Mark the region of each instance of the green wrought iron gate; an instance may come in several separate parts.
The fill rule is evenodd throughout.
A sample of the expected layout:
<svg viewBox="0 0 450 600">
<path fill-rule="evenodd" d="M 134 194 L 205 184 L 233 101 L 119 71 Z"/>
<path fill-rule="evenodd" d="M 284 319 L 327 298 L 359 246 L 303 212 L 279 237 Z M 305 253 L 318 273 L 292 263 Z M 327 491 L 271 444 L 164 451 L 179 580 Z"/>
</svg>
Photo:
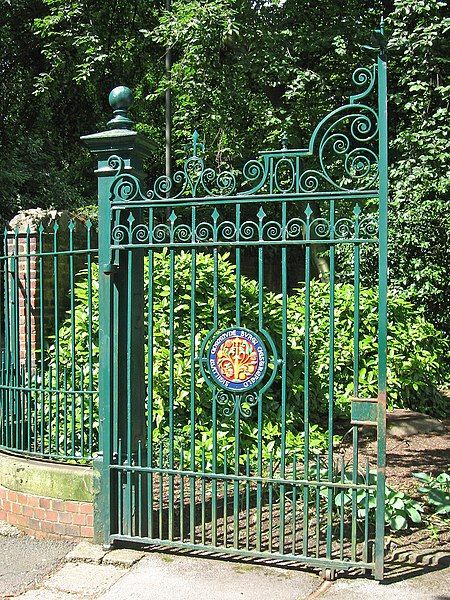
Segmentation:
<svg viewBox="0 0 450 600">
<path fill-rule="evenodd" d="M 126 111 L 130 101 L 126 88 L 115 90 L 110 101 L 116 112 L 108 133 L 83 138 L 99 158 L 100 238 L 100 377 L 102 453 L 97 462 L 101 475 L 97 522 L 107 544 L 124 541 L 292 561 L 335 570 L 357 567 L 374 571 L 376 578 L 383 577 L 386 367 L 387 140 L 386 117 L 386 67 L 382 53 L 375 65 L 355 70 L 353 82 L 359 92 L 317 124 L 307 148 L 262 152 L 240 170 L 217 171 L 204 165 L 202 144 L 195 132 L 184 167 L 170 178 L 160 176 L 148 191 L 142 191 L 141 160 L 150 149 L 130 127 Z M 360 364 L 361 331 L 373 331 L 379 394 L 366 395 L 369 383 Z M 378 257 L 378 314 L 375 318 L 361 282 L 367 256 Z M 358 441 L 363 427 L 375 428 L 377 455 L 365 456 Z M 351 406 L 351 430 L 341 429 L 336 419 L 345 406 Z M 315 267 L 318 255 L 330 268 L 319 278 Z M 345 348 L 341 331 L 351 329 L 352 348 Z M 344 436 L 339 445 L 333 442 L 336 433 Z"/>
</svg>

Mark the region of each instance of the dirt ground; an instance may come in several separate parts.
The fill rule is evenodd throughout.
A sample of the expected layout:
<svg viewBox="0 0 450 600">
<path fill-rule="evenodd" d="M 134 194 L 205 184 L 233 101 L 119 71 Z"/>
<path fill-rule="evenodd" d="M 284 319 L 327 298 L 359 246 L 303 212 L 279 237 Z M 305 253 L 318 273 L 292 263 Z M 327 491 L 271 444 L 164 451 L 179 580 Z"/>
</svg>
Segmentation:
<svg viewBox="0 0 450 600">
<path fill-rule="evenodd" d="M 424 496 L 417 492 L 420 483 L 412 473 L 423 472 L 435 475 L 450 469 L 450 420 L 439 421 L 410 411 L 397 410 L 388 414 L 387 453 L 387 467 L 386 471 L 387 485 L 393 489 L 406 492 L 427 506 Z M 393 565 L 397 561 L 445 566 L 450 563 L 450 518 L 433 517 L 428 510 L 423 516 L 426 525 L 403 532 L 387 533 L 387 562 Z M 375 441 L 368 436 L 362 440 L 361 447 L 362 453 L 375 456 Z"/>
</svg>

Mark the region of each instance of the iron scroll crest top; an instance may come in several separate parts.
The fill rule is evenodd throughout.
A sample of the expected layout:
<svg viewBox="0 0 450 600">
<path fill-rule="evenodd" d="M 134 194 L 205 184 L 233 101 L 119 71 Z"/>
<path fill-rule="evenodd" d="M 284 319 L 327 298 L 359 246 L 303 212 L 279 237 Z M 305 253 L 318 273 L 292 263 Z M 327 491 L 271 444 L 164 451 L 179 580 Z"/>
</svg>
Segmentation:
<svg viewBox="0 0 450 600">
<path fill-rule="evenodd" d="M 374 196 L 378 195 L 379 177 L 379 119 L 376 94 L 378 77 L 378 67 L 376 63 L 369 66 L 356 68 L 353 74 L 352 81 L 357 90 L 346 103 L 327 114 L 317 125 L 312 133 L 307 148 L 289 149 L 284 139 L 280 150 L 260 151 L 258 157 L 245 163 L 241 169 L 217 170 L 206 165 L 204 159 L 205 146 L 196 130 L 193 135 L 191 143 L 185 147 L 189 153 L 181 168 L 170 177 L 165 175 L 157 177 L 148 191 L 142 191 L 140 181 L 127 171 L 122 159 L 117 156 L 110 156 L 109 166 L 117 171 L 110 189 L 110 202 L 119 204 L 133 202 L 145 205 L 154 202 L 166 202 L 208 199 L 241 198 L 258 195 L 268 197 L 287 195 L 299 197 L 312 194 L 336 192 L 348 195 L 362 192 Z"/>
</svg>

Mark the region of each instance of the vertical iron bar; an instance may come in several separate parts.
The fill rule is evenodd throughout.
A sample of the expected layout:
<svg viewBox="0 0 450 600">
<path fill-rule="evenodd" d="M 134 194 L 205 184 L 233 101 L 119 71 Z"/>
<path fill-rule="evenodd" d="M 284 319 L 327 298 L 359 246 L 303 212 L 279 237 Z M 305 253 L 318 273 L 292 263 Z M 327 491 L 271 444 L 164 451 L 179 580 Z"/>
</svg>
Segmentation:
<svg viewBox="0 0 450 600">
<path fill-rule="evenodd" d="M 340 544 L 339 545 L 340 550 L 339 555 L 341 562 L 344 558 L 344 506 L 344 492 L 345 492 L 344 488 L 340 488 L 341 501 L 340 510 L 340 517 L 339 540 Z M 343 484 L 345 480 L 345 469 L 344 456 L 342 453 L 341 457 L 340 474 L 340 480 Z"/>
<path fill-rule="evenodd" d="M 69 221 L 69 278 L 70 300 L 71 340 L 71 400 L 72 428 L 71 437 L 72 453 L 76 455 L 76 427 L 77 423 L 76 404 L 76 349 L 75 310 L 74 268 L 74 252 L 73 240 L 74 220 Z M 80 412 L 80 428 L 81 440 L 83 437 L 83 412 L 81 403 Z M 82 454 L 84 449 L 82 444 L 81 449 Z M 57 385 L 60 385 L 58 380 Z"/>
<path fill-rule="evenodd" d="M 92 230 L 92 224 L 89 218 L 86 224 L 86 231 L 87 239 L 86 243 L 87 251 L 87 267 L 88 305 L 88 384 L 89 411 L 88 432 L 88 438 L 87 442 L 88 446 L 87 455 L 92 458 L 93 450 L 93 394 L 94 390 L 93 377 L 93 334 L 92 330 L 93 320 L 93 309 L 92 296 L 93 292 L 92 271 L 92 242 L 91 238 Z"/>
<path fill-rule="evenodd" d="M 366 488 L 364 496 L 364 531 L 363 554 L 363 561 L 368 563 L 369 557 L 369 492 Z M 369 460 L 366 456 L 365 467 L 365 483 L 368 484 L 370 479 L 370 469 Z"/>
<path fill-rule="evenodd" d="M 228 480 L 224 477 L 223 497 L 224 495 L 223 504 L 223 544 L 225 548 L 227 547 L 228 537 L 227 533 L 228 517 L 227 507 L 228 487 Z M 226 477 L 227 473 L 227 449 L 225 446 L 224 451 L 224 459 L 223 472 Z"/>
<path fill-rule="evenodd" d="M 21 348 L 20 339 L 20 311 L 19 288 L 19 231 L 17 227 L 15 230 L 14 249 L 14 295 L 13 299 L 14 313 L 14 351 L 13 355 L 14 363 L 14 392 L 13 425 L 12 429 L 13 439 L 13 447 L 17 448 L 18 444 L 20 419 L 19 415 L 20 377 L 20 352 Z"/>
<path fill-rule="evenodd" d="M 121 536 L 123 533 L 123 523 L 124 519 L 123 510 L 123 481 L 124 473 L 122 469 L 119 469 L 118 472 L 117 484 L 118 488 L 117 496 L 118 502 L 118 531 Z M 123 464 L 122 441 L 120 437 L 117 442 L 117 462 L 118 466 L 122 466 Z M 127 475 L 125 472 L 125 479 Z"/>
<path fill-rule="evenodd" d="M 268 550 L 271 554 L 273 546 L 273 482 L 269 480 L 268 487 Z M 269 479 L 272 480 L 274 471 L 273 466 L 273 451 L 270 451 L 269 458 Z"/>
<path fill-rule="evenodd" d="M 174 466 L 174 354 L 173 350 L 174 346 L 174 308 L 175 294 L 174 289 L 175 267 L 175 251 L 170 248 L 169 255 L 169 287 L 170 291 L 169 302 L 169 346 L 170 350 L 169 355 L 169 444 L 169 469 L 173 470 Z M 173 541 L 174 529 L 174 478 L 173 474 L 169 474 L 169 507 L 168 511 L 169 531 L 169 539 Z"/>
<path fill-rule="evenodd" d="M 238 404 L 240 399 L 236 393 L 233 398 L 234 406 L 234 433 L 235 437 L 234 452 L 234 471 L 235 475 L 239 475 L 240 440 L 240 413 Z M 239 497 L 240 493 L 239 486 L 239 480 L 235 479 L 233 487 L 233 540 L 234 548 L 239 549 L 239 531 L 240 527 L 239 520 Z"/>
<path fill-rule="evenodd" d="M 282 304 L 282 331 L 281 348 L 282 364 L 281 397 L 281 450 L 280 465 L 280 477 L 284 480 L 286 473 L 286 415 L 287 393 L 287 331 L 288 315 L 287 292 L 287 249 L 284 244 L 281 249 L 281 282 Z M 280 507 L 279 552 L 284 555 L 285 525 L 285 484 L 280 484 Z M 281 221 L 284 240 L 286 235 L 287 211 L 287 204 L 285 200 L 282 203 Z"/>
<path fill-rule="evenodd" d="M 154 340 L 153 323 L 154 319 L 153 315 L 154 295 L 154 250 L 149 247 L 148 254 L 147 276 L 148 281 L 147 316 L 147 364 L 148 362 L 147 390 L 147 466 L 153 467 L 153 447 L 154 441 L 153 436 L 154 418 L 153 375 L 154 365 L 153 348 Z M 148 497 L 148 525 L 149 537 L 153 539 L 154 533 L 153 502 L 153 490 L 154 476 L 152 471 L 147 473 Z M 149 208 L 149 229 L 151 240 L 154 224 L 154 208 Z"/>
<path fill-rule="evenodd" d="M 327 473 L 328 481 L 332 483 L 333 477 L 333 454 L 334 400 L 334 346 L 335 324 L 335 248 L 334 244 L 330 244 L 329 256 L 330 268 L 330 276 L 329 280 L 330 292 L 329 325 L 329 374 L 328 397 L 328 449 L 327 458 L 328 462 Z M 327 519 L 326 542 L 326 555 L 327 559 L 331 559 L 332 553 L 332 535 L 333 489 L 328 486 L 327 503 Z M 330 240 L 333 240 L 335 236 L 335 201 L 331 198 L 329 210 L 330 236 Z"/>
<path fill-rule="evenodd" d="M 205 536 L 206 514 L 206 482 L 205 471 L 206 467 L 205 462 L 205 448 L 203 445 L 201 452 L 201 468 L 202 472 L 201 483 L 201 541 L 202 545 L 205 545 Z"/>
<path fill-rule="evenodd" d="M 378 400 L 377 423 L 377 496 L 375 546 L 375 567 L 374 574 L 376 579 L 381 580 L 384 575 L 384 545 L 385 513 L 385 478 L 386 456 L 386 382 L 387 366 L 386 362 L 387 332 L 387 234 L 388 222 L 387 218 L 388 202 L 388 154 L 387 119 L 387 71 L 385 54 L 382 48 L 378 57 L 377 67 L 378 75 L 378 107 L 379 129 L 379 261 L 378 344 Z M 383 21 L 379 31 L 383 35 Z"/>
<path fill-rule="evenodd" d="M 353 360 L 353 387 L 354 397 L 359 397 L 359 340 L 360 318 L 360 246 L 357 242 L 353 247 L 354 269 L 354 312 L 353 319 L 354 323 Z M 356 561 L 357 538 L 357 518 L 358 514 L 357 499 L 357 489 L 353 486 L 351 494 L 351 510 L 352 514 L 351 535 L 351 556 L 353 561 Z M 353 424 L 352 433 L 352 442 L 353 446 L 352 459 L 352 483 L 356 486 L 358 479 L 358 426 Z M 359 220 L 360 208 L 358 203 L 354 209 L 355 219 L 355 238 L 359 239 Z"/>
<path fill-rule="evenodd" d="M 137 531 L 135 534 L 142 538 L 143 532 L 143 517 L 144 513 L 142 507 L 142 472 L 140 469 L 137 474 L 137 500 L 135 499 L 135 503 L 137 502 L 137 514 L 138 516 L 136 525 L 137 527 Z M 139 438 L 137 448 L 137 466 L 142 468 L 142 442 Z"/>
<path fill-rule="evenodd" d="M 179 527 L 180 533 L 180 541 L 183 542 L 185 537 L 184 530 L 184 501 L 185 497 L 184 484 L 184 475 L 180 474 L 180 529 Z M 180 469 L 182 473 L 184 470 L 184 451 L 182 447 L 180 450 Z"/>
<path fill-rule="evenodd" d="M 320 490 L 321 492 L 320 483 L 320 455 L 316 455 L 316 480 L 317 484 L 315 488 L 316 491 L 315 500 L 316 522 L 315 533 L 316 542 L 315 547 L 315 553 L 317 559 L 320 555 L 320 524 L 321 520 L 320 515 Z"/>
<path fill-rule="evenodd" d="M 264 250 L 262 246 L 258 246 L 258 323 L 259 331 L 263 331 L 264 327 Z M 262 452 L 263 442 L 262 438 L 263 420 L 263 401 L 262 394 L 258 393 L 257 414 L 257 477 L 262 478 Z M 256 510 L 256 550 L 261 552 L 262 524 L 262 483 L 258 480 L 257 485 Z M 262 233 L 259 234 L 261 238 Z"/>
<path fill-rule="evenodd" d="M 45 373 L 44 339 L 44 320 L 45 316 L 44 293 L 44 258 L 43 254 L 44 250 L 43 243 L 43 235 L 44 229 L 42 223 L 41 223 L 38 229 L 39 233 L 39 332 L 40 354 L 40 384 L 41 388 L 40 397 L 40 415 L 41 419 L 40 428 L 40 447 L 43 452 L 43 422 L 42 422 L 44 407 L 44 403 Z M 38 429 L 37 422 L 38 420 L 36 414 L 36 432 Z M 36 444 L 36 452 L 37 450 L 37 442 Z"/>
<path fill-rule="evenodd" d="M 217 474 L 217 399 L 216 394 L 213 394 L 212 403 L 212 468 L 212 472 Z M 211 501 L 212 508 L 211 517 L 212 539 L 212 545 L 217 546 L 217 479 L 213 477 L 211 484 L 211 492 L 212 496 Z"/>
<path fill-rule="evenodd" d="M 296 520 L 297 490 L 297 486 L 295 483 L 292 487 L 292 513 L 291 517 L 292 523 L 292 554 L 295 555 L 296 551 Z M 295 451 L 292 458 L 292 479 L 295 481 L 297 477 L 297 456 Z"/>
<path fill-rule="evenodd" d="M 248 551 L 250 548 L 249 544 L 250 534 L 250 484 L 249 480 L 250 472 L 250 458 L 249 449 L 247 449 L 245 467 L 246 482 L 245 483 L 245 514 L 246 528 L 245 547 Z"/>
<path fill-rule="evenodd" d="M 55 350 L 55 385 L 54 389 L 56 405 L 57 405 L 56 412 L 59 412 L 60 394 L 59 396 L 58 384 L 60 380 L 60 354 L 59 327 L 59 267 L 58 246 L 58 239 L 59 225 L 56 221 L 54 225 L 53 248 L 53 276 L 54 288 L 53 292 L 54 296 L 54 328 Z M 51 442 L 52 418 L 52 412 L 51 407 L 52 403 L 52 399 L 50 394 L 49 403 L 49 408 L 48 412 L 49 416 L 49 446 L 48 451 L 50 455 L 52 452 Z M 67 453 L 67 432 L 65 432 L 66 448 L 66 455 Z M 74 428 L 74 424 L 72 421 L 72 428 Z"/>
<path fill-rule="evenodd" d="M 26 320 L 27 342 L 27 348 L 26 353 L 27 357 L 26 361 L 27 369 L 27 387 L 32 388 L 32 364 L 36 360 L 32 361 L 32 350 L 31 339 L 35 332 L 32 332 L 31 321 L 31 296 L 32 292 L 31 285 L 31 261 L 30 230 L 28 226 L 26 234 Z M 27 393 L 27 437 L 26 450 L 31 451 L 31 433 L 32 411 L 32 396 L 31 389 Z M 36 352 L 36 347 L 33 348 Z"/>
<path fill-rule="evenodd" d="M 311 248 L 310 244 L 306 244 L 305 249 L 305 323 L 304 346 L 304 452 L 304 476 L 305 480 L 309 480 L 310 476 L 309 455 L 309 384 L 310 374 L 309 370 L 310 354 L 310 312 L 311 308 L 310 304 L 311 300 L 310 295 L 311 263 Z M 309 505 L 309 488 L 306 484 L 303 489 L 303 555 L 308 556 Z M 306 227 L 305 234 L 306 242 L 310 240 L 311 217 L 312 211 L 309 203 L 305 211 L 306 219 Z"/>
<path fill-rule="evenodd" d="M 195 294 L 196 288 L 196 271 L 197 267 L 196 260 L 196 249 L 193 248 L 191 254 L 191 286 L 190 309 L 190 358 L 191 362 L 190 367 L 190 468 L 193 473 L 196 469 L 195 450 L 195 426 L 196 418 L 195 395 L 195 372 L 196 344 L 195 340 L 196 326 L 196 298 Z M 189 480 L 190 493 L 189 520 L 190 543 L 195 544 L 195 493 L 196 479 L 193 475 Z M 196 219 L 196 208 L 192 206 L 191 213 L 191 217 L 192 241 L 195 242 Z M 215 304 L 217 299 L 216 294 L 216 286 L 214 283 L 213 288 L 215 296 Z"/>
<path fill-rule="evenodd" d="M 161 441 L 159 444 L 159 455 L 158 466 L 160 471 L 159 474 L 159 538 L 162 539 L 164 535 L 163 528 L 164 493 L 163 466 L 163 446 Z"/>
</svg>

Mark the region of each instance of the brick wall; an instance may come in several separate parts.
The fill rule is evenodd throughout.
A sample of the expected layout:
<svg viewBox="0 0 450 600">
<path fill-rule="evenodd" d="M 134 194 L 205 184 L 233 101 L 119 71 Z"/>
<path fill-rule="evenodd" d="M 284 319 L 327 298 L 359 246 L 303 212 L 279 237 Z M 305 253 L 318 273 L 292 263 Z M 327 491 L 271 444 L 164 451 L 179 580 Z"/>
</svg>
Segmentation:
<svg viewBox="0 0 450 600">
<path fill-rule="evenodd" d="M 17 527 L 28 534 L 38 538 L 62 539 L 93 538 L 93 506 L 91 502 L 85 502 L 69 500 L 61 500 L 10 490 L 0 485 L 0 519 Z"/>
</svg>

